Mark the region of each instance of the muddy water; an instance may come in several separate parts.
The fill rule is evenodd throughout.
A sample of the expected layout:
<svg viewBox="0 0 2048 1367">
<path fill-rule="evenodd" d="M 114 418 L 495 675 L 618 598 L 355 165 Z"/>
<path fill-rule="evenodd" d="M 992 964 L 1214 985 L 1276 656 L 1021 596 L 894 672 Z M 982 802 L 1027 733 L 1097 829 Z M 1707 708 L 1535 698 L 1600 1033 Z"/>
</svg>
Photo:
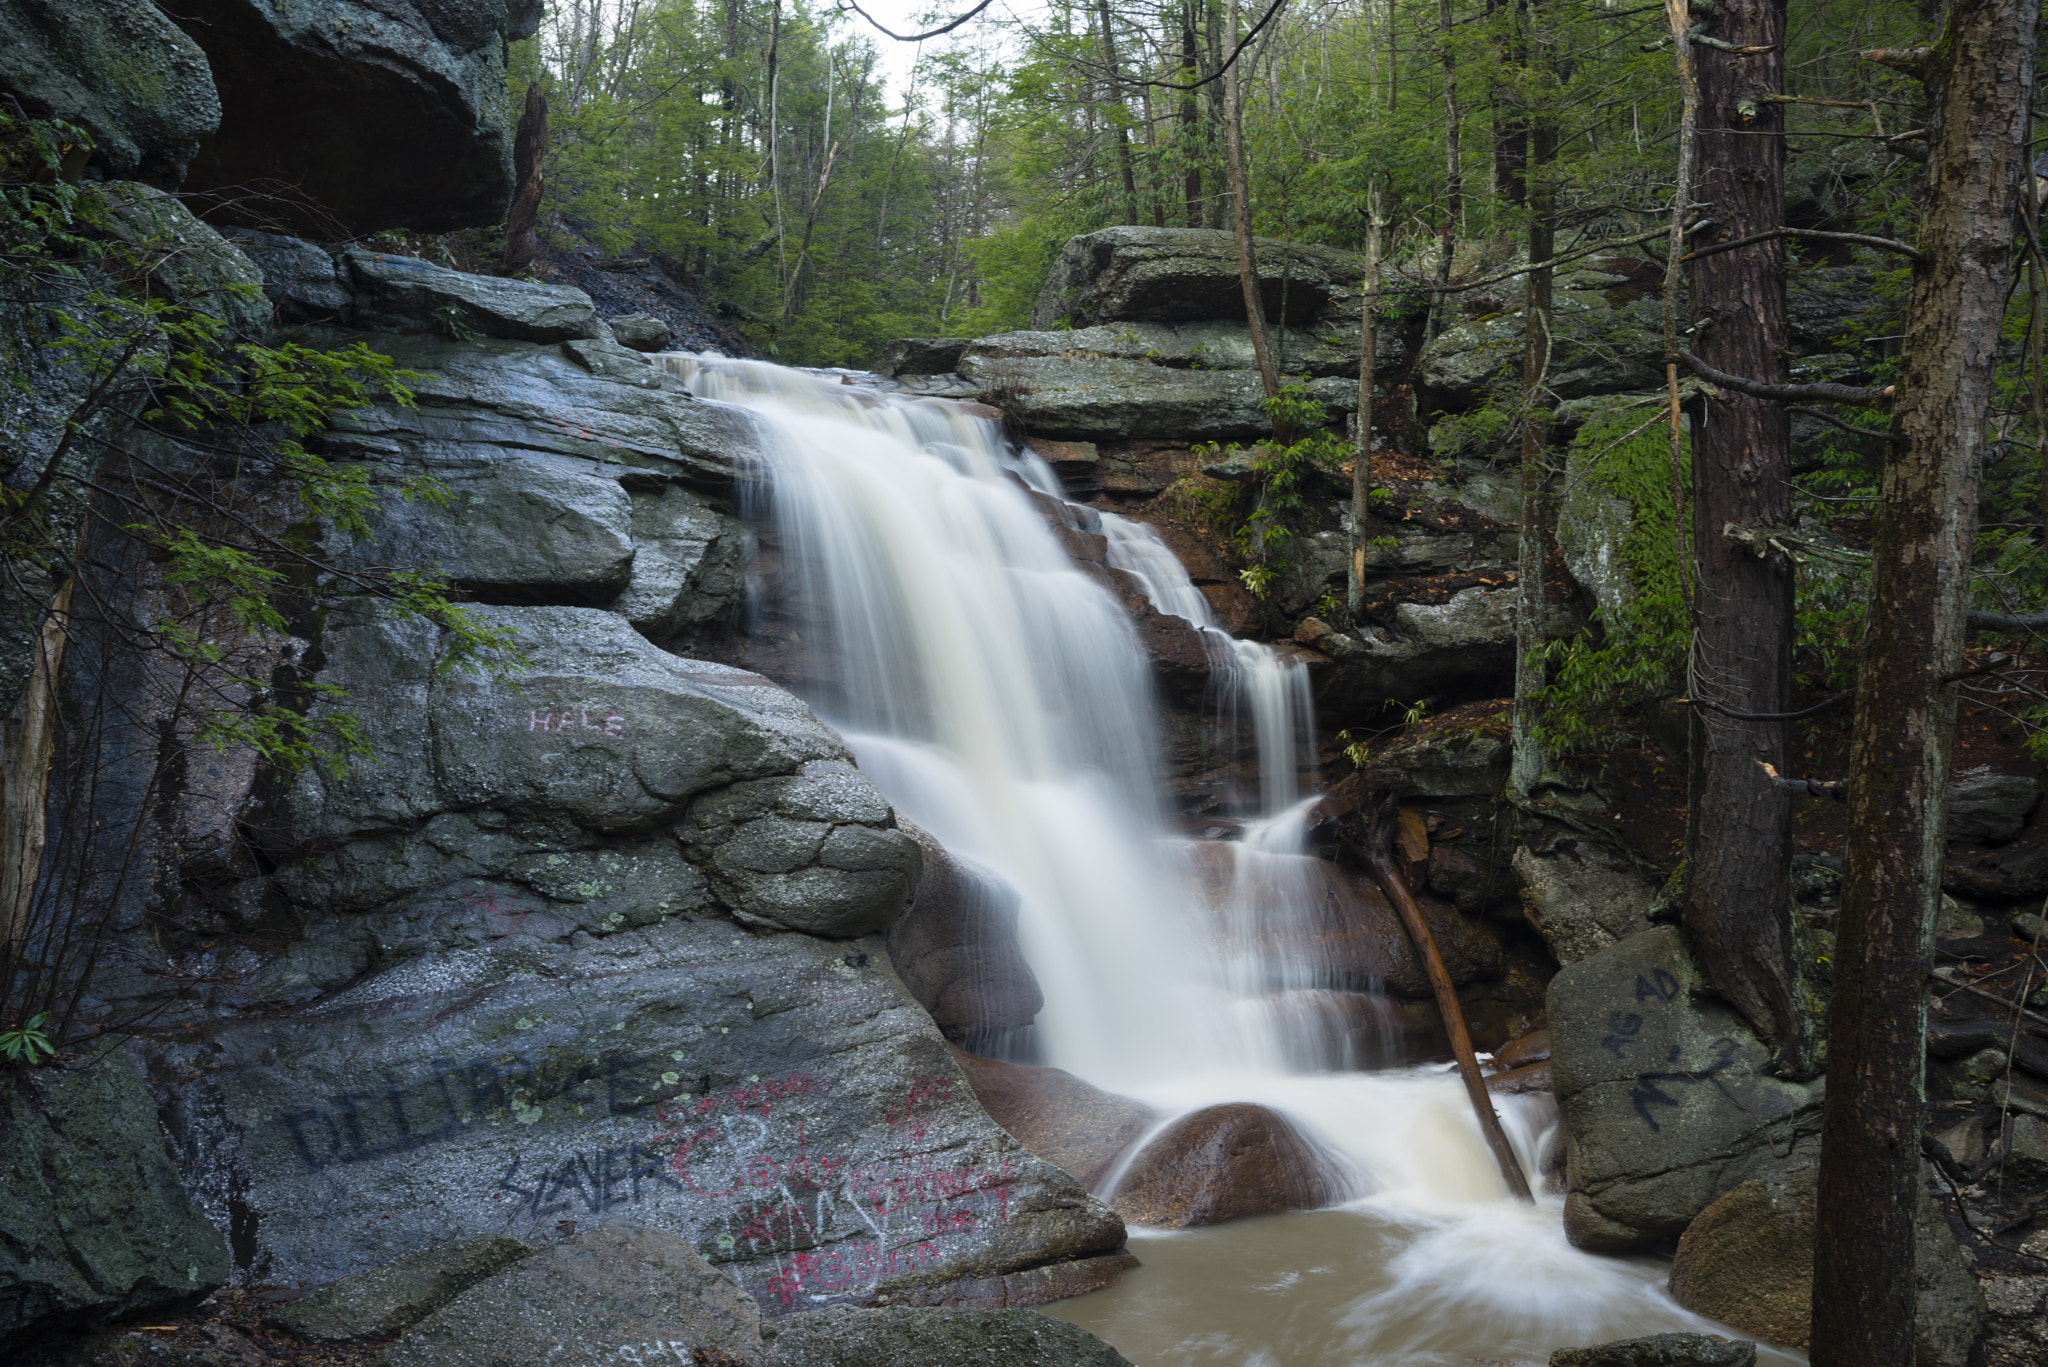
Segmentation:
<svg viewBox="0 0 2048 1367">
<path fill-rule="evenodd" d="M 1144 1264 L 1114 1288 L 1043 1308 L 1045 1313 L 1086 1327 L 1140 1367 L 1443 1367 L 1477 1358 L 1543 1364 L 1553 1349 L 1676 1330 L 1742 1334 L 1685 1312 L 1663 1290 L 1669 1262 L 1650 1258 L 1605 1258 L 1581 1253 L 1567 1245 L 1556 1200 L 1525 1207 L 1493 1202 L 1425 1211 L 1404 1203 L 1367 1200 L 1339 1209 L 1270 1217 L 1181 1232 L 1132 1231 L 1129 1247 Z M 1806 1363 L 1805 1355 L 1761 1347 L 1758 1363 L 1778 1367 Z"/>
</svg>

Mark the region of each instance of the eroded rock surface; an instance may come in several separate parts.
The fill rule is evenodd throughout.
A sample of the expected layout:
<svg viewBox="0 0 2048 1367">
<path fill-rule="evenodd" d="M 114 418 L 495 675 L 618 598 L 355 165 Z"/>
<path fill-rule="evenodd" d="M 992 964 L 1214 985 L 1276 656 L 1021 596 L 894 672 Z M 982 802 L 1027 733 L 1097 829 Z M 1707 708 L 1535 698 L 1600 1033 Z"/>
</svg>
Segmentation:
<svg viewBox="0 0 2048 1367">
<path fill-rule="evenodd" d="M 1277 1112 L 1248 1102 L 1206 1107 L 1174 1122 L 1145 1145 L 1118 1180 L 1110 1203 L 1131 1222 L 1158 1228 L 1179 1229 L 1286 1211 L 1312 1209 L 1336 1199 L 1341 1189 L 1333 1169 L 1314 1143 Z"/>
<path fill-rule="evenodd" d="M 1076 1325 L 1018 1310 L 947 1310 L 887 1308 L 868 1310 L 836 1309 L 796 1317 L 782 1325 L 769 1358 L 769 1367 L 909 1367 L 913 1364 L 1002 1364 L 1006 1367 L 1130 1367 L 1126 1359 L 1112 1347 Z"/>
</svg>

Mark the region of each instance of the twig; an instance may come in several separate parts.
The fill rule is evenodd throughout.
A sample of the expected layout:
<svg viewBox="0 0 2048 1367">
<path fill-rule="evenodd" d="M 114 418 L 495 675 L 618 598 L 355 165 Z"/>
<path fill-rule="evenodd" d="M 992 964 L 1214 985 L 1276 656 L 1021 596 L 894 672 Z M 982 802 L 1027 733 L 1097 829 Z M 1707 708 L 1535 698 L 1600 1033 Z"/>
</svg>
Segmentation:
<svg viewBox="0 0 2048 1367">
<path fill-rule="evenodd" d="M 1822 410 L 1808 407 L 1788 405 L 1784 410 L 1788 413 L 1796 413 L 1816 418 L 1848 434 L 1889 442 L 1898 442 L 1906 440 L 1902 436 L 1849 424 Z"/>
<path fill-rule="evenodd" d="M 1841 802 L 1846 800 L 1848 793 L 1847 781 L 1827 781 L 1808 779 L 1787 778 L 1780 775 L 1773 766 L 1759 759 L 1759 764 L 1774 786 L 1784 791 Z"/>
<path fill-rule="evenodd" d="M 1717 370 L 1688 352 L 1681 350 L 1678 355 L 1693 371 L 1714 384 L 1756 397 L 1782 401 L 1815 401 L 1838 402 L 1867 406 L 1892 396 L 1893 388 L 1861 388 L 1831 384 L 1777 385 L 1737 377 Z"/>
</svg>

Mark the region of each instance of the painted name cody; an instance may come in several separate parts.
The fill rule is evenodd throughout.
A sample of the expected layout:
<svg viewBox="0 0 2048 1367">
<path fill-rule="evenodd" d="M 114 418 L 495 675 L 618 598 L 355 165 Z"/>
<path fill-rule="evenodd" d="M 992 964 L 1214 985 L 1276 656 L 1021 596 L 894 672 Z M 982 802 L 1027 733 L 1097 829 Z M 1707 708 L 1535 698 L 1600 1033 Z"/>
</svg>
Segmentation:
<svg viewBox="0 0 2048 1367">
<path fill-rule="evenodd" d="M 1009 1223 L 1014 1211 L 1009 1158 L 954 1160 L 925 1151 L 938 1108 L 953 1102 L 955 1078 L 917 1078 L 883 1097 L 840 1098 L 825 1080 L 805 1070 L 712 1088 L 710 1078 L 685 1080 L 656 1057 L 619 1051 L 570 1064 L 515 1058 L 435 1061 L 424 1088 L 399 1085 L 340 1095 L 278 1118 L 307 1172 L 374 1163 L 471 1135 L 479 1121 L 511 1141 L 510 1156 L 479 1175 L 475 1193 L 505 1229 L 516 1234 L 593 1222 L 621 1206 L 675 1224 L 714 1262 L 767 1262 L 764 1303 L 784 1310 L 844 1298 L 890 1278 L 939 1265 L 951 1246 Z M 516 1136 L 518 1125 L 535 1123 L 544 1111 L 589 1114 L 608 1142 L 562 1146 Z"/>
</svg>

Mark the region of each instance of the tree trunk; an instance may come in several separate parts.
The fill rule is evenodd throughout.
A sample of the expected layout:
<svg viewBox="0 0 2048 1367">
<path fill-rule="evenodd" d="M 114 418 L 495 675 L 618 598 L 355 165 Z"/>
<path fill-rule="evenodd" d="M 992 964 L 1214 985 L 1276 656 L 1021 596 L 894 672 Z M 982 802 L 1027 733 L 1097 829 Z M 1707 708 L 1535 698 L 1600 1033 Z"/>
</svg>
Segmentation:
<svg viewBox="0 0 2048 1367">
<path fill-rule="evenodd" d="M 53 600 L 35 638 L 35 656 L 30 678 L 0 729 L 0 754 L 6 762 L 0 768 L 0 951 L 11 961 L 27 926 L 46 846 L 49 781 L 59 725 L 59 682 L 68 638 L 74 578 L 66 581 Z"/>
<path fill-rule="evenodd" d="M 1496 84 L 1491 94 L 1493 121 L 1493 178 L 1495 195 L 1516 206 L 1527 206 L 1527 169 L 1529 157 L 1529 125 L 1526 111 L 1518 106 L 1516 94 Z M 1505 23 L 1507 32 L 1498 35 L 1494 42 L 1504 68 L 1510 72 L 1522 69 L 1528 61 L 1528 48 L 1522 29 L 1526 0 L 1489 0 L 1488 11 L 1498 24 Z"/>
<path fill-rule="evenodd" d="M 2032 0 L 1955 0 L 1944 41 L 1947 69 L 1933 74 L 1929 174 L 1893 423 L 1896 437 L 1882 476 L 1870 603 L 1851 749 L 1844 889 L 1839 917 L 1819 1191 L 1812 1330 L 1814 1367 L 1912 1362 L 1915 1352 L 1914 1211 L 1919 1177 L 1929 932 L 1938 901 L 1955 705 L 1954 684 L 1942 681 L 1960 665 L 1980 472 L 2025 159 L 2023 133 L 2033 78 L 2038 7 Z"/>
<path fill-rule="evenodd" d="M 1101 28 L 1100 35 L 1106 73 L 1105 86 L 1108 98 L 1104 111 L 1105 121 L 1112 129 L 1115 137 L 1115 155 L 1124 196 L 1124 223 L 1137 224 L 1140 219 L 1140 208 L 1128 131 L 1128 112 L 1123 103 L 1123 96 L 1108 0 L 1097 0 L 1096 12 Z"/>
<path fill-rule="evenodd" d="M 1777 1051 L 1780 1071 L 1809 1076 L 1814 1066 L 1794 955 L 1789 896 L 1791 796 L 1771 783 L 1761 764 L 1785 770 L 1788 723 L 1739 721 L 1698 706 L 1692 716 L 1682 918 L 1710 980 Z M 1722 534 L 1725 526 L 1783 526 L 1790 517 L 1789 421 L 1778 402 L 1723 391 L 1694 430 L 1692 552 L 1697 571 L 1688 696 L 1740 713 L 1782 713 L 1790 710 L 1793 564 L 1782 552 L 1758 557 Z M 1699 90 L 1697 194 L 1721 241 L 1777 229 L 1783 222 L 1783 105 L 1757 98 L 1782 91 L 1785 0 L 1721 0 L 1706 23 L 1713 36 L 1737 47 L 1766 46 L 1766 51 L 1739 55 L 1696 43 L 1692 52 Z M 1720 370 L 1766 382 L 1782 381 L 1787 338 L 1782 237 L 1699 259 L 1693 266 L 1692 296 L 1699 355 Z"/>
<path fill-rule="evenodd" d="M 1181 152 L 1185 165 L 1184 177 L 1185 221 L 1187 228 L 1202 227 L 1202 186 L 1200 120 L 1197 91 L 1188 90 L 1182 93 L 1179 111 Z M 1199 65 L 1194 0 L 1186 0 L 1182 11 L 1180 83 L 1191 84 L 1197 79 Z"/>
<path fill-rule="evenodd" d="M 1353 541 L 1347 601 L 1354 620 L 1361 610 L 1372 484 L 1370 457 L 1374 390 L 1376 383 L 1376 295 L 1378 290 L 1383 229 L 1388 225 L 1383 215 L 1381 186 L 1375 181 L 1367 187 L 1367 224 L 1364 248 L 1364 271 L 1361 286 L 1361 334 L 1357 430 L 1352 488 Z"/>
<path fill-rule="evenodd" d="M 1456 76 L 1456 56 L 1451 43 L 1453 24 L 1450 0 L 1439 0 L 1440 46 L 1444 85 L 1446 178 L 1444 216 L 1440 232 L 1440 257 L 1436 274 L 1437 290 L 1432 300 L 1426 326 L 1427 338 L 1432 339 L 1441 333 L 1450 303 L 1445 288 L 1449 282 L 1458 223 L 1462 213 L 1462 180 L 1460 134 L 1461 117 Z"/>
<path fill-rule="evenodd" d="M 501 272 L 511 276 L 529 267 L 538 254 L 537 219 L 545 181 L 544 172 L 548 140 L 548 105 L 543 81 L 536 79 L 527 89 L 524 105 L 516 130 L 514 155 L 515 191 L 509 208 Z"/>
<path fill-rule="evenodd" d="M 1534 703 L 1546 680 L 1543 656 L 1545 615 L 1544 450 L 1548 434 L 1548 407 L 1542 400 L 1550 353 L 1553 269 L 1546 264 L 1530 271 L 1525 281 L 1520 483 L 1515 640 L 1516 650 L 1509 789 L 1518 796 L 1529 797 L 1544 768 L 1543 753 L 1534 733 Z M 1538 113 L 1530 124 L 1529 261 L 1547 263 L 1554 254 L 1554 197 L 1545 181 L 1556 144 L 1556 124 L 1546 113 Z"/>
<path fill-rule="evenodd" d="M 1255 256 L 1242 139 L 1242 86 L 1239 63 L 1232 62 L 1225 76 L 1225 125 L 1227 157 L 1243 293 L 1249 331 L 1264 391 L 1268 399 L 1277 396 L 1280 390 L 1279 376 L 1270 349 Z M 1227 41 L 1236 46 L 1239 17 L 1237 0 L 1230 0 L 1227 24 Z"/>
</svg>

